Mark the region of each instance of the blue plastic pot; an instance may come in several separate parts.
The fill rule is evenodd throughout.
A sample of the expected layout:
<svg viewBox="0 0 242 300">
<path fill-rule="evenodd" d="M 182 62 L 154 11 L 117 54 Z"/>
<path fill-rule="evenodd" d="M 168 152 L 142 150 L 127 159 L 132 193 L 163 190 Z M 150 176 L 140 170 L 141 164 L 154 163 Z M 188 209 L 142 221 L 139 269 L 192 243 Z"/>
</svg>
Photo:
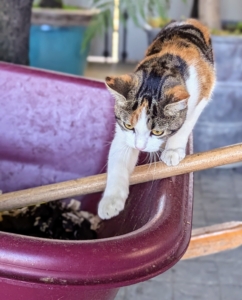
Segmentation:
<svg viewBox="0 0 242 300">
<path fill-rule="evenodd" d="M 82 51 L 81 47 L 83 40 L 86 26 L 66 26 L 60 27 L 49 25 L 32 25 L 30 33 L 30 66 L 67 73 L 78 75 L 84 75 L 89 47 Z"/>
</svg>

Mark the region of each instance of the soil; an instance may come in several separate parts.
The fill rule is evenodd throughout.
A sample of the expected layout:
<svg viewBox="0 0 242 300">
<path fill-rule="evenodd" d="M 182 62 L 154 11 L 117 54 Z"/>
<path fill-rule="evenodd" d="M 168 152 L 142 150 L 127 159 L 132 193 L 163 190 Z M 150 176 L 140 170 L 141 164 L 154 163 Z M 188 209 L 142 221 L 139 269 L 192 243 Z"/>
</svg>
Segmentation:
<svg viewBox="0 0 242 300">
<path fill-rule="evenodd" d="M 18 234 L 37 237 L 53 239 L 70 240 L 89 240 L 96 239 L 97 235 L 96 231 L 99 225 L 100 221 L 99 217 L 85 211 L 81 211 L 80 206 L 80 202 L 74 199 L 72 199 L 69 204 L 59 201 L 55 201 L 34 206 L 27 207 L 15 210 L 3 212 L 0 213 L 0 231 L 8 232 Z"/>
</svg>

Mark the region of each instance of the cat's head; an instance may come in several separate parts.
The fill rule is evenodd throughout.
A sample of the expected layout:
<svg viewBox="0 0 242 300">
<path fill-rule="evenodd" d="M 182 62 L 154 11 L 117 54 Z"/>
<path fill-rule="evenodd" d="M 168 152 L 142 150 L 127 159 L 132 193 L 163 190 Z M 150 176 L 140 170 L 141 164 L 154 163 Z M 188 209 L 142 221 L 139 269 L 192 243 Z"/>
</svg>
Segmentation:
<svg viewBox="0 0 242 300">
<path fill-rule="evenodd" d="M 187 109 L 187 102 L 189 95 L 184 85 L 171 82 L 161 89 L 159 82 L 162 78 L 155 78 L 149 83 L 144 84 L 142 80 L 142 76 L 137 73 L 130 74 L 114 77 L 106 77 L 106 84 L 110 92 L 115 98 L 115 112 L 117 123 L 119 124 L 126 141 L 129 146 L 147 152 L 154 152 L 159 150 L 166 141 L 168 137 L 172 135 L 179 130 L 185 121 Z"/>
</svg>

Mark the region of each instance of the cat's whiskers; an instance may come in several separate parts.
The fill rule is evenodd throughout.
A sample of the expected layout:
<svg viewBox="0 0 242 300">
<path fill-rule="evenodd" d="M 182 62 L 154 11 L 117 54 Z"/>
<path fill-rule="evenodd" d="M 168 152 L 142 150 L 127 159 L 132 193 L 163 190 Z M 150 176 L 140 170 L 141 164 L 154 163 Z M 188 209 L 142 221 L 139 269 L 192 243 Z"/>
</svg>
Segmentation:
<svg viewBox="0 0 242 300">
<path fill-rule="evenodd" d="M 158 157 L 158 163 L 160 160 L 160 155 L 159 151 L 157 151 L 155 152 L 157 159 Z"/>
<path fill-rule="evenodd" d="M 150 168 L 153 162 L 154 158 L 154 153 L 152 152 L 149 153 L 150 155 L 149 167 L 148 170 L 150 170 Z"/>
<path fill-rule="evenodd" d="M 112 142 L 113 141 L 107 141 L 103 144 L 106 146 L 110 146 Z"/>
<path fill-rule="evenodd" d="M 152 162 L 153 155 L 152 157 L 152 152 L 150 152 L 149 155 L 149 164 L 153 163 Z"/>
<path fill-rule="evenodd" d="M 153 168 L 156 169 L 157 160 L 156 159 L 157 152 L 151 152 L 151 156 L 155 167 Z M 152 179 L 151 182 L 151 190 L 152 188 L 154 183 L 154 179 Z M 149 170 L 152 164 L 152 160 L 149 166 Z M 154 171 L 155 173 L 155 170 Z"/>
<path fill-rule="evenodd" d="M 108 162 L 106 162 L 106 163 L 102 168 L 100 171 L 100 173 L 104 173 L 102 172 L 106 169 Z"/>
<path fill-rule="evenodd" d="M 149 157 L 149 152 L 147 152 L 145 157 L 144 158 L 141 162 L 141 163 L 145 163 L 148 162 L 149 164 L 149 159 L 148 161 Z"/>
<path fill-rule="evenodd" d="M 150 169 L 151 159 L 151 154 L 152 153 L 148 152 L 146 157 L 147 159 L 147 166 L 148 164 Z"/>
</svg>

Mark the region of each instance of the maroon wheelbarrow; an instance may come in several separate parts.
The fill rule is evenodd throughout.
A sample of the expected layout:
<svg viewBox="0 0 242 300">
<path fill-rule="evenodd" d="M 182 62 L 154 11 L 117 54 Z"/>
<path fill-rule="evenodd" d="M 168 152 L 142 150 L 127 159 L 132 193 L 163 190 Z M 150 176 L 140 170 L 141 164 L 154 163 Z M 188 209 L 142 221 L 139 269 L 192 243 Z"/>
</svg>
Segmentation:
<svg viewBox="0 0 242 300">
<path fill-rule="evenodd" d="M 172 266 L 182 257 L 189 243 L 191 231 L 192 199 L 192 175 L 184 175 L 137 185 L 132 187 L 125 211 L 116 218 L 103 223 L 97 240 L 87 241 L 59 241 L 30 237 L 0 232 L 0 286 L 2 298 L 10 300 L 33 299 L 99 300 L 114 299 L 119 287 L 131 284 L 148 279 L 163 272 Z M 1 104 L 0 117 L 0 188 L 3 193 L 86 176 L 104 172 L 108 151 L 114 128 L 113 101 L 103 83 L 85 79 L 46 72 L 1 63 L 0 68 Z M 95 213 L 100 193 L 82 197 L 82 208 Z"/>
<path fill-rule="evenodd" d="M 125 210 L 116 218 L 103 222 L 99 230 L 97 240 L 83 241 L 66 241 L 45 239 L 0 232 L 0 280 L 1 298 L 11 300 L 48 300 L 109 300 L 114 299 L 120 287 L 146 280 L 165 271 L 174 265 L 184 254 L 188 246 L 191 234 L 193 186 L 191 173 L 165 179 L 148 182 L 132 186 Z M 114 126 L 113 101 L 102 82 L 100 82 L 1 63 L 0 68 L 1 103 L 0 114 L 0 188 L 3 193 L 79 178 L 104 172 L 110 142 L 112 138 Z M 83 209 L 95 213 L 100 193 L 80 197 Z"/>
</svg>

